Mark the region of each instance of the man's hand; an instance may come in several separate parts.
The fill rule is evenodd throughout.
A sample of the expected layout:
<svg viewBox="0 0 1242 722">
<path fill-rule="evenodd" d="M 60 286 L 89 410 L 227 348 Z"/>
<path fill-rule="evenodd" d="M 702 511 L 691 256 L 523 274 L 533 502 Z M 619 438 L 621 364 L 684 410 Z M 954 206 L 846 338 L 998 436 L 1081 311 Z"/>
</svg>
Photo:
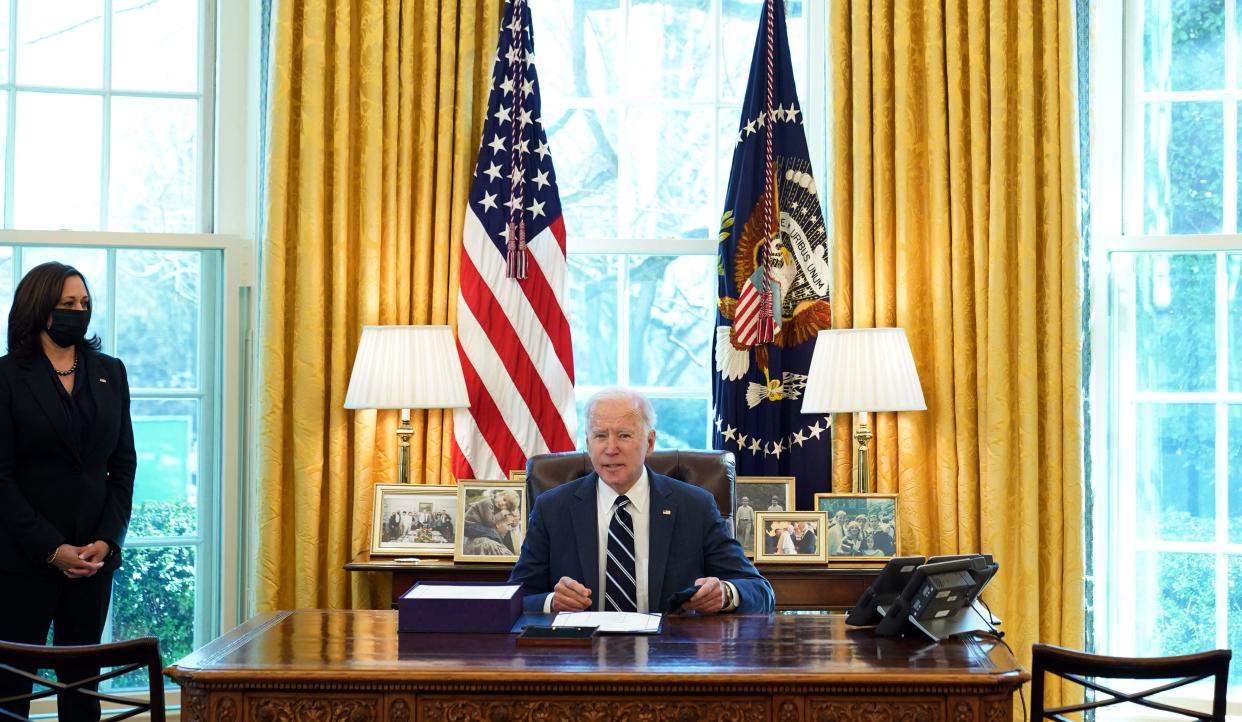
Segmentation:
<svg viewBox="0 0 1242 722">
<path fill-rule="evenodd" d="M 556 612 L 566 611 L 571 612 L 585 611 L 591 607 L 591 590 L 570 577 L 565 576 L 558 581 L 554 588 L 551 611 Z"/>
<path fill-rule="evenodd" d="M 83 555 L 91 551 L 94 545 L 79 547 L 67 544 L 62 544 L 56 550 L 51 563 L 66 576 L 72 578 L 83 578 L 92 576 L 103 566 L 103 562 L 85 558 Z"/>
<path fill-rule="evenodd" d="M 716 614 L 723 608 L 725 600 L 725 594 L 723 585 L 717 577 L 698 578 L 693 584 L 701 587 L 696 594 L 682 606 L 684 612 L 693 612 L 699 614 Z"/>
</svg>

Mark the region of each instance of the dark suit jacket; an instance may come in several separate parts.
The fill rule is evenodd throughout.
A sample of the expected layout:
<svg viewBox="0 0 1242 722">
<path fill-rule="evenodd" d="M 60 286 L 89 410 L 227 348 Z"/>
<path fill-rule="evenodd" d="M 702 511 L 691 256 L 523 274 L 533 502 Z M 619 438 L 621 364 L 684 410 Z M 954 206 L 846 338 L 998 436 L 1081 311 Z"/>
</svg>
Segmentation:
<svg viewBox="0 0 1242 722">
<path fill-rule="evenodd" d="M 647 470 L 651 489 L 650 508 L 648 610 L 666 611 L 667 598 L 703 577 L 713 576 L 733 583 L 739 592 L 738 613 L 771 613 L 774 608 L 774 594 L 768 581 L 762 577 L 729 533 L 711 494 L 702 489 Z M 595 609 L 602 609 L 598 568 L 597 473 L 592 473 L 539 495 L 521 551 L 509 581 L 521 584 L 525 595 L 524 606 L 527 612 L 542 612 L 545 598 L 562 576 L 569 576 L 591 589 Z"/>
<path fill-rule="evenodd" d="M 81 445 L 72 442 L 66 413 L 48 370 L 40 359 L 18 359 L 11 355 L 0 356 L 0 571 L 21 572 L 47 567 L 46 560 L 62 542 L 80 546 L 99 540 L 107 541 L 117 552 L 106 561 L 104 570 L 117 568 L 130 516 L 136 465 L 136 458 L 130 412 L 130 396 L 125 368 L 118 359 L 79 347 L 86 368 L 78 373 L 76 383 L 88 383 L 96 405 L 96 416 Z"/>
</svg>

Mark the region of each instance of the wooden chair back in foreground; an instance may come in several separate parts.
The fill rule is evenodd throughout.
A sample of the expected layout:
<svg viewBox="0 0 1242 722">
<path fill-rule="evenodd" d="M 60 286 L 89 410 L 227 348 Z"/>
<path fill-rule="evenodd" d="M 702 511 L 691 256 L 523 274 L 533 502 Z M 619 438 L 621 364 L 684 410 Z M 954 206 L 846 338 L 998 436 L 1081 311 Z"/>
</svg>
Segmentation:
<svg viewBox="0 0 1242 722">
<path fill-rule="evenodd" d="M 16 675 L 36 684 L 30 692 L 1 698 L 0 704 L 37 700 L 54 696 L 61 700 L 68 694 L 84 695 L 96 698 L 106 705 L 103 718 L 110 722 L 148 713 L 152 722 L 163 722 L 165 718 L 164 686 L 162 673 L 163 663 L 157 638 L 144 637 L 136 639 L 96 645 L 64 646 L 31 645 L 0 641 L 0 673 L 4 676 Z M 147 672 L 148 696 L 146 700 L 96 691 L 90 685 L 143 669 Z M 102 673 L 74 682 L 66 683 L 40 676 L 31 670 L 83 666 L 102 669 Z M 25 719 L 5 712 L 0 711 L 0 719 Z"/>
<path fill-rule="evenodd" d="M 1228 673 L 1232 652 L 1228 650 L 1216 650 L 1191 655 L 1145 658 L 1116 657 L 1096 655 L 1045 644 L 1034 644 L 1032 652 L 1032 720 L 1069 720 L 1065 715 L 1125 703 L 1129 703 L 1206 722 L 1224 722 Z M 1215 678 L 1211 712 L 1197 711 L 1155 701 L 1153 696 L 1209 678 Z M 1045 709 L 1043 699 L 1045 673 L 1054 675 L 1099 693 L 1094 701 Z M 1111 680 L 1172 680 L 1163 684 L 1137 692 L 1125 692 L 1101 683 L 1098 679 Z"/>
</svg>

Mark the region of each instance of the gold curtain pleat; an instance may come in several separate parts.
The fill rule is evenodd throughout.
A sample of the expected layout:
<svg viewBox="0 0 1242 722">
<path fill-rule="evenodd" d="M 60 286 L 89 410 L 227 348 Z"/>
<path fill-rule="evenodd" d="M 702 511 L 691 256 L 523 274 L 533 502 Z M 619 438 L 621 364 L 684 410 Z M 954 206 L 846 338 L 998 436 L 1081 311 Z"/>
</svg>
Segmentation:
<svg viewBox="0 0 1242 722">
<path fill-rule="evenodd" d="M 373 485 L 396 481 L 396 411 L 345 411 L 343 401 L 363 324 L 454 324 L 462 221 L 488 93 L 502 0 L 462 0 L 457 4 L 430 0 L 277 0 L 273 14 L 268 211 L 262 282 L 260 425 L 256 599 L 258 611 L 302 607 L 365 607 L 388 604 L 388 583 L 345 572 L 342 566 L 370 546 Z M 413 412 L 412 474 L 414 482 L 451 483 L 451 411 Z"/>
<path fill-rule="evenodd" d="M 874 470 L 880 492 L 899 492 L 900 550 L 904 553 L 992 552 L 1001 568 L 986 594 L 1019 658 L 1029 665 L 1031 644 L 1037 640 L 1081 649 L 1083 640 L 1083 578 L 1080 290 L 1074 117 L 1072 0 L 842 0 L 831 3 L 834 260 L 834 326 L 841 327 L 899 326 L 906 328 L 927 401 L 927 412 L 875 415 Z M 834 426 L 833 489 L 850 491 L 854 448 L 848 421 Z M 1062 690 L 1050 681 L 1049 701 L 1057 702 Z"/>
</svg>

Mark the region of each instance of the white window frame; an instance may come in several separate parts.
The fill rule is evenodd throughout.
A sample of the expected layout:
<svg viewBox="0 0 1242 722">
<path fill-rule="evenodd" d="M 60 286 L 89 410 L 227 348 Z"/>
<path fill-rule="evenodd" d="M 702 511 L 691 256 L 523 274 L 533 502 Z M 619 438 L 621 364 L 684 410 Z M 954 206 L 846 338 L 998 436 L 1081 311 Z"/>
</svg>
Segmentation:
<svg viewBox="0 0 1242 722">
<path fill-rule="evenodd" d="M 1147 92 L 1141 87 L 1142 47 L 1142 7 L 1124 0 L 1092 2 L 1090 24 L 1090 176 L 1088 194 L 1091 212 L 1090 243 L 1090 286 L 1084 290 L 1091 304 L 1088 326 L 1094 356 L 1085 381 L 1093 432 L 1087 449 L 1092 469 L 1088 483 L 1094 491 L 1089 552 L 1094 555 L 1094 635 L 1104 654 L 1134 656 L 1135 602 L 1124 586 L 1135 577 L 1135 549 L 1174 551 L 1188 549 L 1219 554 L 1242 552 L 1242 545 L 1221 543 L 1143 542 L 1134 526 L 1134 498 L 1121 481 L 1136 478 L 1135 457 L 1125 450 L 1136 436 L 1135 418 L 1119 405 L 1167 401 L 1216 404 L 1215 464 L 1217 525 L 1226 508 L 1228 486 L 1224 404 L 1242 402 L 1242 394 L 1215 391 L 1199 393 L 1133 392 L 1127 400 L 1117 398 L 1135 383 L 1119 376 L 1134 351 L 1115 348 L 1118 323 L 1132 329 L 1135 319 L 1115 316 L 1113 254 L 1121 252 L 1217 253 L 1216 329 L 1218 380 L 1228 377 L 1228 319 L 1222 307 L 1225 253 L 1242 251 L 1242 235 L 1232 232 L 1209 235 L 1146 235 L 1142 224 L 1144 99 L 1221 100 L 1222 92 Z M 1236 232 L 1237 136 L 1237 102 L 1224 103 L 1224 158 L 1223 229 Z M 1216 646 L 1228 647 L 1226 568 L 1216 562 Z M 1242 2 L 1226 0 L 1225 35 L 1227 58 L 1236 43 L 1233 14 Z M 1172 704 L 1203 705 L 1202 688 L 1162 696 Z M 1242 100 L 1236 84 L 1237 62 L 1226 62 L 1226 98 Z M 1129 706 L 1123 716 L 1131 720 L 1163 719 Z M 1227 711 L 1231 720 L 1242 714 L 1242 701 L 1230 701 Z"/>
</svg>

